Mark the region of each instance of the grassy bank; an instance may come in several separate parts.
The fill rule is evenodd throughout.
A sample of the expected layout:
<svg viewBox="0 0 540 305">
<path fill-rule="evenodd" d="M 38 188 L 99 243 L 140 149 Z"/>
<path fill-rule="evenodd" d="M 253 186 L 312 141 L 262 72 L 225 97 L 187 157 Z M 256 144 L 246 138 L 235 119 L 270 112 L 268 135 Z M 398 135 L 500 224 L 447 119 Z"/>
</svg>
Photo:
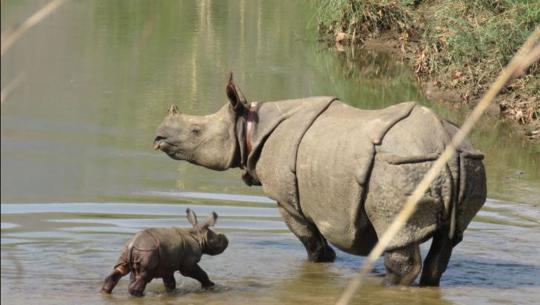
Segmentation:
<svg viewBox="0 0 540 305">
<path fill-rule="evenodd" d="M 428 96 L 434 92 L 442 92 L 446 94 L 433 95 L 433 99 L 448 99 L 465 104 L 472 104 L 481 96 L 529 35 L 540 22 L 540 1 L 535 0 L 328 0 L 323 0 L 317 14 L 320 35 L 328 42 L 369 46 L 375 41 L 381 42 L 395 50 L 404 58 L 409 61 L 416 74 L 422 80 Z M 513 120 L 526 127 L 526 132 L 532 137 L 540 137 L 540 65 L 537 63 L 528 70 L 526 76 L 509 84 L 497 100 L 497 106 L 491 112 Z"/>
</svg>

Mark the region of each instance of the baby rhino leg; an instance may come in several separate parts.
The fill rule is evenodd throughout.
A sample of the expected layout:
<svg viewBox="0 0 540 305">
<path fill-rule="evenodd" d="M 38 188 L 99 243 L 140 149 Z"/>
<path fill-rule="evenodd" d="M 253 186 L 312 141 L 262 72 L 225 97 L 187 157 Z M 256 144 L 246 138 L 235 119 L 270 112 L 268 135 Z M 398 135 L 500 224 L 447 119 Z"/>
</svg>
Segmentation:
<svg viewBox="0 0 540 305">
<path fill-rule="evenodd" d="M 405 247 L 392 250 L 386 252 L 384 258 L 384 262 L 386 273 L 384 280 L 384 285 L 403 285 L 408 286 L 412 284 L 420 272 L 421 270 L 421 256 L 418 244 L 413 244 Z"/>
<path fill-rule="evenodd" d="M 133 280 L 130 284 L 128 288 L 129 293 L 134 296 L 143 296 L 144 290 L 148 282 L 152 281 L 152 277 L 147 273 L 143 272 L 135 275 Z"/>
<path fill-rule="evenodd" d="M 124 276 L 130 272 L 129 264 L 127 260 L 127 247 L 121 255 L 118 260 L 112 272 L 109 276 L 105 278 L 104 283 L 102 287 L 102 292 L 110 294 L 120 279 L 120 278 Z"/>
<path fill-rule="evenodd" d="M 208 288 L 214 286 L 214 284 L 209 278 L 207 274 L 199 265 L 195 263 L 196 264 L 187 264 L 181 267 L 180 270 L 181 274 L 184 276 L 190 277 L 200 282 L 203 288 Z"/>
<path fill-rule="evenodd" d="M 174 291 L 176 288 L 176 282 L 174 276 L 175 275 L 171 273 L 162 277 L 163 282 L 165 287 L 167 291 Z"/>
<path fill-rule="evenodd" d="M 131 267 L 133 276 L 128 288 L 129 293 L 134 296 L 142 296 L 147 283 L 149 283 L 154 277 L 159 266 L 159 254 L 157 249 L 151 250 L 145 250 L 133 249 L 132 254 L 132 267 Z"/>
</svg>

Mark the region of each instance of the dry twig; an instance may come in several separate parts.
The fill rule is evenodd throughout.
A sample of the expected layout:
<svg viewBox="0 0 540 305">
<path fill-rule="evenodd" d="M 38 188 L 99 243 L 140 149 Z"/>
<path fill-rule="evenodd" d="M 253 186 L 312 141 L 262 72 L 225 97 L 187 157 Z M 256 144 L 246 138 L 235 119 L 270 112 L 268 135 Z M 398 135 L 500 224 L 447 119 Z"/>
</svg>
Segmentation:
<svg viewBox="0 0 540 305">
<path fill-rule="evenodd" d="M 3 38 L 1 42 L 1 55 L 3 56 L 6 51 L 28 30 L 40 22 L 49 15 L 53 12 L 64 3 L 68 0 L 53 0 L 44 7 L 35 13 L 27 19 L 19 26 L 15 29 L 6 34 Z"/>
<path fill-rule="evenodd" d="M 7 84 L 1 91 L 1 92 L 0 104 L 4 104 L 3 103 L 8 96 L 16 89 L 25 78 L 25 74 L 21 73 L 14 79 Z"/>
</svg>

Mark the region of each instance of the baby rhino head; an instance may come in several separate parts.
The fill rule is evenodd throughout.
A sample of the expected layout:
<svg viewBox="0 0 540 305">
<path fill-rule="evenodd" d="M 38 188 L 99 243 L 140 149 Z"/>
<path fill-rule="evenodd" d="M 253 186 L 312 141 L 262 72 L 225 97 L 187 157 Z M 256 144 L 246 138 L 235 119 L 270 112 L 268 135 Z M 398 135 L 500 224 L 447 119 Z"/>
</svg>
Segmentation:
<svg viewBox="0 0 540 305">
<path fill-rule="evenodd" d="M 228 244 L 228 240 L 224 234 L 214 232 L 208 227 L 214 226 L 217 220 L 218 215 L 214 211 L 203 224 L 199 224 L 196 215 L 193 210 L 188 208 L 186 211 L 188 220 L 193 226 L 191 231 L 198 240 L 202 247 L 202 253 L 212 255 L 217 255 L 223 252 L 227 248 Z"/>
</svg>

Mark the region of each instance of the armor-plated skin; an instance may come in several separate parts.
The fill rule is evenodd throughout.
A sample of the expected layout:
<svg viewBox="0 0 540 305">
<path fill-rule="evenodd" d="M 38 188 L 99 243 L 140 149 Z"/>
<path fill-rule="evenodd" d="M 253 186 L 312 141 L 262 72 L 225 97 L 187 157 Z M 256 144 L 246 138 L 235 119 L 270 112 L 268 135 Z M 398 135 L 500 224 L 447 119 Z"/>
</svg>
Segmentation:
<svg viewBox="0 0 540 305">
<path fill-rule="evenodd" d="M 222 253 L 228 245 L 228 239 L 222 234 L 216 233 L 208 228 L 216 223 L 217 213 L 212 213 L 204 224 L 198 224 L 196 216 L 192 209 L 187 209 L 187 218 L 194 227 L 190 229 L 180 228 L 154 228 L 146 229 L 136 234 L 125 246 L 111 274 L 105 280 L 101 291 L 110 294 L 121 277 L 131 272 L 131 279 L 128 290 L 133 296 L 142 296 L 147 283 L 156 278 L 162 278 L 167 290 L 174 290 L 176 286 L 174 272 L 179 270 L 182 275 L 194 278 L 200 282 L 204 289 L 215 285 L 209 279 L 206 273 L 198 264 L 203 254 L 216 255 Z"/>
<path fill-rule="evenodd" d="M 457 127 L 441 118 L 429 109 L 413 102 L 403 103 L 379 110 L 363 110 L 349 106 L 332 97 L 313 97 L 284 101 L 248 103 L 230 76 L 226 91 L 230 103 L 214 114 L 200 117 L 181 114 L 175 105 L 158 129 L 154 145 L 174 159 L 183 160 L 217 170 L 239 167 L 244 170 L 243 180 L 249 185 L 261 185 L 265 193 L 277 202 L 279 210 L 289 228 L 304 243 L 309 259 L 316 262 L 333 261 L 336 254 L 327 242 L 350 254 L 367 255 L 401 209 L 407 198 L 457 131 Z M 422 269 L 419 244 L 431 238 L 433 242 L 424 263 L 420 285 L 437 286 L 447 266 L 453 247 L 461 241 L 465 229 L 484 203 L 486 196 L 486 180 L 481 155 L 466 141 L 457 148 L 455 157 L 450 160 L 419 203 L 417 210 L 386 248 L 385 255 L 386 276 L 384 282 L 389 285 L 411 285 Z"/>
</svg>

